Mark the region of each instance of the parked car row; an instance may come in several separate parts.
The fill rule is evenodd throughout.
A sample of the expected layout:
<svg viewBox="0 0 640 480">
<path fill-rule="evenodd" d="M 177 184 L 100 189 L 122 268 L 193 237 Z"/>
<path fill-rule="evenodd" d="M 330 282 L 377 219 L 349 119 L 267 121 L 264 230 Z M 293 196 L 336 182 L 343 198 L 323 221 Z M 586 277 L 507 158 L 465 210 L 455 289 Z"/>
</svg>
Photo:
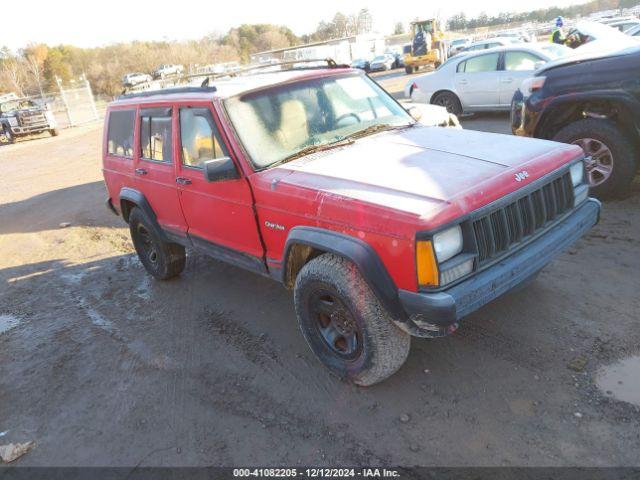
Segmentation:
<svg viewBox="0 0 640 480">
<path fill-rule="evenodd" d="M 351 67 L 370 72 L 390 70 L 404 67 L 403 56 L 399 53 L 384 53 L 386 54 L 379 55 L 370 60 L 368 60 L 361 58 L 356 59 L 351 62 Z"/>
<path fill-rule="evenodd" d="M 184 72 L 184 68 L 182 65 L 168 64 L 161 64 L 151 75 L 140 72 L 135 72 L 124 75 L 122 82 L 125 87 L 132 87 L 150 82 L 156 79 L 163 79 L 180 75 Z"/>
<path fill-rule="evenodd" d="M 517 135 L 556 140 L 581 146 L 586 154 L 587 176 L 593 193 L 603 199 L 623 194 L 629 189 L 637 168 L 640 151 L 640 94 L 635 86 L 640 75 L 640 43 L 635 39 L 640 27 L 631 27 L 625 35 L 612 26 L 591 22 L 580 22 L 573 29 L 583 42 L 575 50 L 552 43 L 530 44 L 515 44 L 471 51 L 468 46 L 434 71 L 409 80 L 405 87 L 405 97 L 417 102 L 440 105 L 456 115 L 482 111 L 511 111 L 512 131 Z"/>
</svg>

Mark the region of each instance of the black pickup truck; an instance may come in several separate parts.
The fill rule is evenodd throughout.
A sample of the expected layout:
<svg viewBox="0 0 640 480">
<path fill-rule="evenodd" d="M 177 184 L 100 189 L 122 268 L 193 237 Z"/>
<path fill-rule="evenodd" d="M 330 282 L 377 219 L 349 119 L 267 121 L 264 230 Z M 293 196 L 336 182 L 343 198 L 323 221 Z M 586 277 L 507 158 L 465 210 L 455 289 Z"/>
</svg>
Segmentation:
<svg viewBox="0 0 640 480">
<path fill-rule="evenodd" d="M 592 194 L 602 198 L 622 196 L 629 190 L 637 169 L 640 143 L 640 45 L 612 53 L 570 56 L 549 63 L 536 72 L 534 77 L 525 80 L 513 97 L 511 109 L 511 125 L 513 133 L 517 135 L 548 139 L 580 145 L 585 151 L 587 162 L 586 167 Z"/>
</svg>

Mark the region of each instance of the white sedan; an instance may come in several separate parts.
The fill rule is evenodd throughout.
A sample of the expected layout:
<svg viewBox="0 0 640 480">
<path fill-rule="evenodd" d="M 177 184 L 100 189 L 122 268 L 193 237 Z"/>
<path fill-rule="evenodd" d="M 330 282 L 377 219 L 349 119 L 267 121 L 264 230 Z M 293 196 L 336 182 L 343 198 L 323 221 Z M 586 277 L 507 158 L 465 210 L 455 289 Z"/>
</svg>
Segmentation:
<svg viewBox="0 0 640 480">
<path fill-rule="evenodd" d="M 561 45 L 541 43 L 536 45 L 522 44 L 496 48 L 470 53 L 456 55 L 440 66 L 437 70 L 409 80 L 404 89 L 405 98 L 417 103 L 429 103 L 444 106 L 450 112 L 458 115 L 464 112 L 510 110 L 512 97 L 523 81 L 533 75 L 534 71 L 547 62 L 563 56 L 572 54 L 572 50 Z"/>
</svg>

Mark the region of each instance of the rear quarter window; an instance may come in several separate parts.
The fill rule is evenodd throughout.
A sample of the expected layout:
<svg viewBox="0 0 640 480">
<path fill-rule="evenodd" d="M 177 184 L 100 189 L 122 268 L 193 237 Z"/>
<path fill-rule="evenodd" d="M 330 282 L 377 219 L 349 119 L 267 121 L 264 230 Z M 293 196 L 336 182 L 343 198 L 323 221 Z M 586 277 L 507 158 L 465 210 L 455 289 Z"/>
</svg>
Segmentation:
<svg viewBox="0 0 640 480">
<path fill-rule="evenodd" d="M 112 155 L 119 156 L 132 159 L 134 146 L 134 134 L 135 110 L 115 110 L 110 112 L 108 124 L 107 143 L 107 154 Z"/>
</svg>

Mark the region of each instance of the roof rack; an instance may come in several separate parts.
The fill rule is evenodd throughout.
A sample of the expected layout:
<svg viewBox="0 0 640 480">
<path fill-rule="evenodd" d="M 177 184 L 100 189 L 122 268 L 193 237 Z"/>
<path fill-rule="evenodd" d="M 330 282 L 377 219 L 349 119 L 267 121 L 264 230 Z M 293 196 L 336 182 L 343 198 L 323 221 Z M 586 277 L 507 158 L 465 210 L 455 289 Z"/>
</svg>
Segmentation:
<svg viewBox="0 0 640 480">
<path fill-rule="evenodd" d="M 216 91 L 216 86 L 210 86 L 209 81 L 221 78 L 235 77 L 242 74 L 254 71 L 280 67 L 277 71 L 308 70 L 327 68 L 333 69 L 350 68 L 350 66 L 345 64 L 337 64 L 332 58 L 325 58 L 323 59 L 317 59 L 295 60 L 251 66 L 239 69 L 231 73 L 199 73 L 179 76 L 179 79 L 184 81 L 195 78 L 203 78 L 201 86 L 176 87 L 156 90 L 149 90 L 128 93 L 126 88 L 117 99 L 126 99 L 138 97 L 145 97 L 160 94 L 183 93 L 212 93 Z M 308 64 L 323 62 L 327 65 L 325 66 L 314 65 L 310 66 L 302 66 L 299 64 Z"/>
<path fill-rule="evenodd" d="M 213 93 L 217 91 L 216 86 L 204 86 L 196 87 L 191 86 L 187 87 L 182 87 L 166 88 L 154 90 L 147 90 L 139 92 L 135 92 L 127 93 L 126 88 L 118 98 L 119 99 L 126 99 L 140 97 L 146 97 L 161 94 L 163 95 L 177 93 Z"/>
<path fill-rule="evenodd" d="M 204 73 L 187 75 L 183 78 L 201 78 L 205 77 L 202 83 L 202 87 L 207 87 L 212 79 L 228 77 L 234 77 L 246 73 L 254 71 L 280 67 L 279 71 L 302 70 L 309 70 L 327 68 L 350 68 L 350 66 L 345 64 L 337 64 L 332 58 L 324 58 L 322 59 L 309 59 L 295 60 L 273 63 L 269 63 L 241 68 L 231 73 L 210 74 Z M 316 65 L 310 66 L 300 66 L 300 64 L 310 63 L 317 63 L 324 62 L 327 66 L 320 66 Z"/>
</svg>

